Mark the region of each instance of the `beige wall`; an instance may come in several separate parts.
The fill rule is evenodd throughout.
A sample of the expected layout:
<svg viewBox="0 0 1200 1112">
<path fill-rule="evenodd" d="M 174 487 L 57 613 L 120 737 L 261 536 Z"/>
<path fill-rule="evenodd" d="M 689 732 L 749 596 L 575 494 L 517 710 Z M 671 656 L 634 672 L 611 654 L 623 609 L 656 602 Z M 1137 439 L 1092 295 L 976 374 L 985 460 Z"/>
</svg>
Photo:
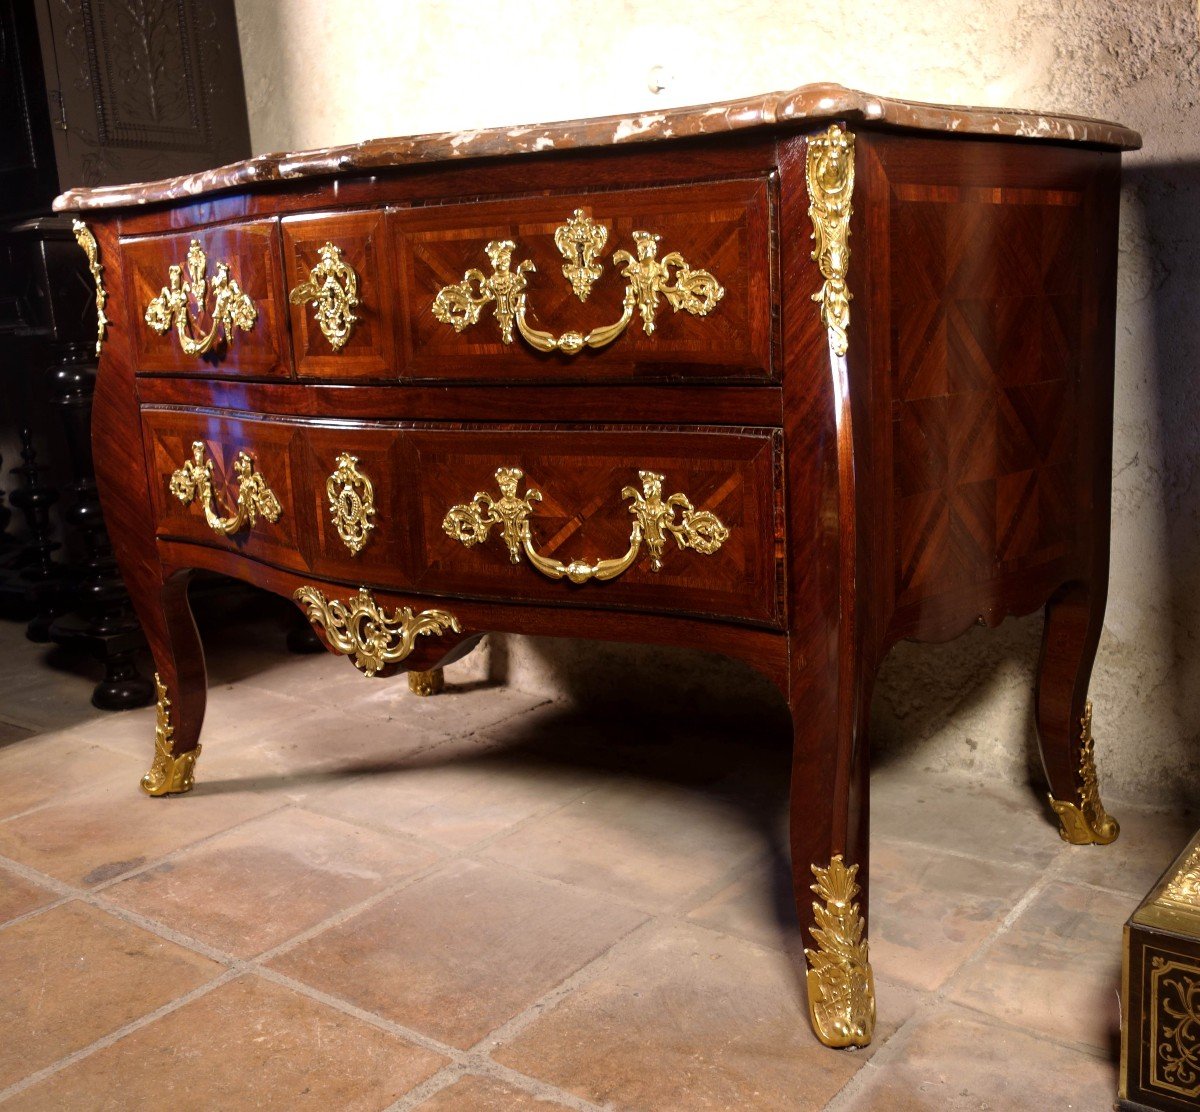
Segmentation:
<svg viewBox="0 0 1200 1112">
<path fill-rule="evenodd" d="M 823 0 L 822 4 L 716 0 L 701 4 L 616 2 L 402 2 L 383 0 L 237 0 L 254 149 L 262 151 L 342 143 L 378 136 L 635 111 L 745 95 L 824 79 L 904 97 L 1070 111 L 1113 118 L 1143 131 L 1146 149 L 1128 158 L 1121 234 L 1112 571 L 1107 625 L 1093 682 L 1099 762 L 1109 795 L 1200 802 L 1200 480 L 1196 472 L 1200 422 L 1200 40 L 1193 0 Z M 981 776 L 1024 777 L 1030 750 L 1030 675 L 1041 623 L 1036 616 L 939 647 L 901 646 L 888 662 L 877 701 L 876 749 L 883 760 L 897 751 L 930 767 L 952 767 Z M 518 683 L 587 694 L 633 683 L 730 708 L 729 693 L 754 682 L 739 669 L 690 656 L 661 680 L 665 654 L 516 640 L 508 648 L 509 674 Z M 656 95 L 648 88 L 654 66 L 665 74 L 665 89 Z"/>
</svg>

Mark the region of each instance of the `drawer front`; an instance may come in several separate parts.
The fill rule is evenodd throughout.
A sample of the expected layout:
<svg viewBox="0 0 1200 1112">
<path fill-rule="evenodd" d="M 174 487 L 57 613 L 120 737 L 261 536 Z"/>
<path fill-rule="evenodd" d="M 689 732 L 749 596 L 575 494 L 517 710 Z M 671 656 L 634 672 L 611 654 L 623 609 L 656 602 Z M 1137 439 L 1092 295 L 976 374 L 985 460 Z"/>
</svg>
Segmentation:
<svg viewBox="0 0 1200 1112">
<path fill-rule="evenodd" d="M 292 456 L 305 489 L 306 503 L 301 514 L 313 572 L 325 578 L 378 583 L 404 589 L 412 583 L 415 560 L 411 528 L 413 467 L 411 444 L 397 427 L 338 424 L 306 426 Z"/>
<path fill-rule="evenodd" d="M 294 424 L 171 411 L 143 411 L 143 426 L 158 535 L 199 542 L 240 552 L 279 565 L 303 571 L 309 566 L 300 548 L 312 522 L 305 519 L 306 500 L 297 488 L 293 460 L 300 450 L 303 431 Z"/>
<path fill-rule="evenodd" d="M 395 360 L 395 293 L 389 237 L 385 234 L 385 214 L 380 210 L 308 215 L 286 218 L 282 222 L 284 264 L 297 376 L 304 378 L 332 380 L 395 380 L 398 376 Z"/>
<path fill-rule="evenodd" d="M 770 189 L 765 178 L 679 187 L 516 199 L 391 212 L 405 316 L 401 329 L 406 378 L 518 382 L 659 381 L 764 381 L 773 378 L 773 336 L 771 320 Z M 562 345 L 552 351 L 538 350 L 552 340 Z M 574 354 L 561 349 L 583 344 Z"/>
<path fill-rule="evenodd" d="M 780 435 L 777 431 L 661 428 L 566 429 L 307 422 L 240 418 L 220 413 L 144 410 L 143 419 L 152 475 L 158 535 L 231 549 L 270 563 L 333 580 L 435 595 L 609 609 L 685 613 L 778 625 L 782 539 L 776 482 Z"/>
<path fill-rule="evenodd" d="M 775 623 L 778 619 L 777 577 L 782 544 L 776 509 L 777 434 L 768 429 L 733 432 L 661 429 L 573 431 L 518 429 L 411 430 L 419 512 L 413 522 L 419 567 L 413 588 L 432 593 L 607 608 L 681 612 Z"/>
<path fill-rule="evenodd" d="M 273 219 L 170 235 L 123 240 L 122 249 L 127 274 L 126 289 L 136 367 L 139 372 L 167 372 L 271 378 L 292 377 L 286 318 L 283 309 L 278 226 Z"/>
</svg>

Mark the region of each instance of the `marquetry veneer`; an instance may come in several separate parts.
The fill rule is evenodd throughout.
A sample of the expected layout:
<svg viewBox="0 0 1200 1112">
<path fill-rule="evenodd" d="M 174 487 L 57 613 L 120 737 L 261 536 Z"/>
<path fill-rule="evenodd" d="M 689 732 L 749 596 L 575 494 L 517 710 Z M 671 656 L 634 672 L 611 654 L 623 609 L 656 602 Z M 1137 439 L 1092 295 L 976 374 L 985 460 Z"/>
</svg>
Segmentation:
<svg viewBox="0 0 1200 1112">
<path fill-rule="evenodd" d="M 271 157 L 155 185 L 72 191 L 58 205 L 87 217 L 77 230 L 95 265 L 103 349 L 95 405 L 96 470 L 115 548 L 155 655 L 161 688 L 155 762 L 143 785 L 154 795 L 190 788 L 205 704 L 204 664 L 185 596 L 191 569 L 221 570 L 295 599 L 334 649 L 370 675 L 435 670 L 492 630 L 717 647 L 762 669 L 786 695 L 795 720 L 791 844 L 814 1030 L 829 1045 L 865 1045 L 875 1023 L 874 987 L 867 955 L 868 715 L 876 668 L 897 639 L 947 640 L 976 623 L 1047 608 L 1035 711 L 1051 801 L 1069 841 L 1104 843 L 1117 835 L 1097 792 L 1086 690 L 1106 599 L 1119 150 L 1137 146 L 1137 135 L 1105 122 L 894 102 L 827 85 L 786 94 L 647 117 L 367 143 L 340 150 Z"/>
</svg>

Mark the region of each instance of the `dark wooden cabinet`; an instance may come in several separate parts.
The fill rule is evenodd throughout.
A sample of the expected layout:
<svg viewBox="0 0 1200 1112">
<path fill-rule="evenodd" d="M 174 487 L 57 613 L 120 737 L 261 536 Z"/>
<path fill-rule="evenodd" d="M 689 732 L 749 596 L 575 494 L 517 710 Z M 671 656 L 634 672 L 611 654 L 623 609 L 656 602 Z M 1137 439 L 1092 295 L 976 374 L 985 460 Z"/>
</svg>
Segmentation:
<svg viewBox="0 0 1200 1112">
<path fill-rule="evenodd" d="M 88 432 L 96 347 L 96 318 L 89 309 L 93 280 L 67 218 L 49 216 L 54 193 L 71 183 L 111 184 L 214 166 L 250 154 L 233 0 L 0 0 L 0 375 L 15 428 L 0 427 L 0 450 L 11 457 L 20 431 L 22 481 L 11 497 L 28 522 L 28 540 L 18 541 L 0 535 L 0 600 L 7 615 L 30 617 L 29 637 L 72 644 L 92 652 L 103 661 L 106 674 L 93 693 L 94 704 L 113 710 L 150 701 L 154 689 L 136 670 L 133 656 L 144 646 L 115 568 L 95 493 Z M 62 414 L 65 448 L 56 421 L 38 420 L 47 403 Z"/>
<path fill-rule="evenodd" d="M 371 143 L 244 164 L 142 187 L 74 190 L 57 203 L 87 220 L 98 239 L 108 323 L 95 411 L 98 475 L 116 546 L 155 654 L 161 700 L 155 760 L 142 785 L 153 795 L 191 787 L 205 702 L 205 669 L 185 595 L 191 569 L 221 570 L 295 599 L 329 644 L 369 675 L 438 667 L 491 630 L 718 648 L 763 670 L 787 697 L 794 721 L 791 846 L 797 904 L 807 937 L 810 1014 L 819 1038 L 835 1047 L 868 1043 L 876 1006 L 865 935 L 868 880 L 868 715 L 877 665 L 897 639 L 946 640 L 974 624 L 1047 608 L 1035 712 L 1052 805 L 1070 842 L 1106 843 L 1118 833 L 1096 789 L 1087 690 L 1107 589 L 1117 210 L 1121 151 L 1138 145 L 1136 134 L 1100 121 L 920 105 L 816 85 L 773 97 L 654 116 Z"/>
</svg>

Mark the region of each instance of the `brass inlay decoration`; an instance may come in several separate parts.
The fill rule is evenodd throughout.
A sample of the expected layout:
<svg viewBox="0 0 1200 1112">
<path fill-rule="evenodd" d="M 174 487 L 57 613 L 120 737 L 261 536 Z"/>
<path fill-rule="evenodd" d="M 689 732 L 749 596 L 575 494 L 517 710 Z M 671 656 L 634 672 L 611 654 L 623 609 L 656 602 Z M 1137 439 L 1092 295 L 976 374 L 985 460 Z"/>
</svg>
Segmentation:
<svg viewBox="0 0 1200 1112">
<path fill-rule="evenodd" d="M 192 445 L 192 459 L 171 475 L 170 490 L 185 506 L 195 499 L 200 500 L 208 526 L 221 535 L 232 535 L 247 526 L 254 526 L 260 513 L 269 523 L 277 521 L 281 512 L 280 504 L 261 474 L 256 472 L 253 459 L 244 451 L 240 451 L 234 463 L 234 470 L 239 482 L 235 513 L 224 517 L 218 514 L 212 480 L 214 463 L 211 459 L 205 459 L 205 446 L 203 441 L 194 441 Z"/>
<path fill-rule="evenodd" d="M 211 281 L 207 278 L 208 259 L 198 240 L 192 238 L 186 257 L 188 280 L 182 281 L 182 266 L 171 265 L 168 272 L 168 285 L 146 306 L 145 319 L 148 326 L 163 336 L 174 326 L 183 352 L 188 355 L 200 355 L 209 351 L 220 337 L 227 343 L 232 343 L 236 329 L 249 332 L 257 318 L 257 311 L 251 300 L 240 288 L 236 280 L 229 275 L 229 266 L 223 262 L 216 262 L 216 272 Z M 208 332 L 193 338 L 198 326 L 193 326 L 189 313 L 191 298 L 201 312 L 205 310 L 207 294 L 212 293 L 211 322 Z"/>
<path fill-rule="evenodd" d="M 416 614 L 408 607 L 396 608 L 390 616 L 379 606 L 366 588 L 360 588 L 358 595 L 350 600 L 327 599 L 319 589 L 305 585 L 294 592 L 293 598 L 305 607 L 309 621 L 322 629 L 328 642 L 337 652 L 354 657 L 353 664 L 368 676 L 373 676 L 387 665 L 401 661 L 410 656 L 417 635 L 437 635 L 461 631 L 457 619 L 445 610 L 426 610 Z"/>
<path fill-rule="evenodd" d="M 1166 884 L 1160 898 L 1200 908 L 1200 845 L 1197 845 L 1179 870 Z"/>
<path fill-rule="evenodd" d="M 567 261 L 562 268 L 562 273 L 572 285 L 574 292 L 581 302 L 586 301 L 594 282 L 600 278 L 604 267 L 596 261 L 606 244 L 608 235 L 607 227 L 593 221 L 582 209 L 575 209 L 570 220 L 555 229 L 554 242 L 560 253 Z"/>
<path fill-rule="evenodd" d="M 345 452 L 337 456 L 335 471 L 327 478 L 326 489 L 332 520 L 342 541 L 353 555 L 357 555 L 367 543 L 371 530 L 375 527 L 372 519 L 375 514 L 373 487 L 369 479 L 359 470 L 357 457 Z"/>
<path fill-rule="evenodd" d="M 159 796 L 184 793 L 192 789 L 194 782 L 194 765 L 201 751 L 200 745 L 189 751 L 177 756 L 173 754 L 174 730 L 170 714 L 171 703 L 165 686 L 156 671 L 154 678 L 157 695 L 157 718 L 155 736 L 155 755 L 151 768 L 140 781 L 141 789 L 151 796 Z"/>
<path fill-rule="evenodd" d="M 357 295 L 358 277 L 353 268 L 341 258 L 341 249 L 327 241 L 319 250 L 320 261 L 310 270 L 307 280 L 290 291 L 289 299 L 292 304 L 312 303 L 318 325 L 335 352 L 339 352 L 349 339 L 357 318 L 353 311 L 360 303 Z"/>
<path fill-rule="evenodd" d="M 408 678 L 410 690 L 417 695 L 423 697 L 430 697 L 442 691 L 444 687 L 444 673 L 442 668 L 436 668 L 428 671 L 408 671 Z"/>
<path fill-rule="evenodd" d="M 820 1041 L 831 1048 L 864 1047 L 870 1043 L 876 1019 L 875 991 L 867 941 L 863 938 L 865 927 L 854 899 L 859 890 L 856 880 L 858 865 L 846 866 L 839 853 L 833 857 L 827 869 L 814 864 L 810 867 L 817 881 L 810 888 L 820 899 L 812 904 L 817 926 L 809 928 L 818 948 L 804 951 L 810 967 L 807 973 L 807 991 L 810 1020 Z"/>
<path fill-rule="evenodd" d="M 71 224 L 76 240 L 87 256 L 89 270 L 95 285 L 95 299 L 97 318 L 97 330 L 96 351 L 97 357 L 101 354 L 106 328 L 109 323 L 104 310 L 107 299 L 107 293 L 104 287 L 102 275 L 103 267 L 99 260 L 99 250 L 97 242 L 92 232 L 84 222 L 75 218 Z"/>
<path fill-rule="evenodd" d="M 697 511 L 685 495 L 678 493 L 662 498 L 663 476 L 651 471 L 639 471 L 643 490 L 625 486 L 620 497 L 632 500 L 628 510 L 634 517 L 628 551 L 619 557 L 590 561 L 577 558 L 566 564 L 536 552 L 528 519 L 543 494 L 530 487 L 521 498 L 516 492 L 524 474 L 519 468 L 501 467 L 494 474 L 502 495 L 498 500 L 486 492 L 477 492 L 470 502 L 451 507 L 442 523 L 445 534 L 469 547 L 487 540 L 493 526 L 499 526 L 512 563 L 519 563 L 522 550 L 537 571 L 554 580 L 566 578 L 575 583 L 610 580 L 625 572 L 634 562 L 644 542 L 649 551 L 651 571 L 661 570 L 663 550 L 669 534 L 681 549 L 691 549 L 705 555 L 713 555 L 729 536 L 729 530 L 710 511 Z"/>
<path fill-rule="evenodd" d="M 1060 820 L 1060 835 L 1064 840 L 1077 845 L 1097 844 L 1104 845 L 1112 843 L 1120 833 L 1119 823 L 1108 815 L 1100 799 L 1094 755 L 1094 741 L 1092 735 L 1092 703 L 1088 701 L 1080 723 L 1079 770 L 1080 786 L 1078 803 L 1055 800 L 1054 796 L 1049 797 L 1050 804 Z"/>
<path fill-rule="evenodd" d="M 820 304 L 820 317 L 827 329 L 832 350 L 841 357 L 847 352 L 851 294 L 846 281 L 850 251 L 848 243 L 854 181 L 854 136 L 834 123 L 823 133 L 809 137 L 807 148 L 806 177 L 810 205 L 809 214 L 813 227 L 811 235 L 815 245 L 811 257 L 817 261 L 823 281 L 821 288 L 811 298 Z"/>
<path fill-rule="evenodd" d="M 1186 1098 L 1200 1097 L 1200 968 L 1154 956 L 1150 979 L 1150 1012 L 1149 1037 L 1155 1041 L 1151 1056 L 1151 1085 Z"/>
<path fill-rule="evenodd" d="M 670 252 L 660 260 L 657 256 L 659 236 L 646 231 L 634 231 L 635 255 L 621 249 L 611 257 L 627 281 L 621 318 L 585 333 L 570 330 L 559 335 L 535 329 L 526 320 L 527 275 L 537 269 L 531 260 L 523 260 L 513 267 L 512 257 L 517 245 L 511 240 L 492 240 L 484 247 L 493 268 L 490 276 L 475 268 L 467 270 L 461 282 L 442 287 L 433 301 L 433 316 L 460 332 L 478 322 L 484 305 L 492 303 L 503 343 L 512 344 L 514 323 L 524 340 L 537 350 L 575 354 L 585 347 L 600 348 L 612 342 L 624 332 L 637 310 L 640 314 L 645 335 L 654 334 L 659 297 L 664 296 L 674 311 L 684 310 L 695 316 L 706 316 L 724 296 L 725 290 L 708 271 L 692 268 L 679 252 Z M 584 266 L 577 275 L 567 274 L 577 293 L 590 268 Z"/>
</svg>

